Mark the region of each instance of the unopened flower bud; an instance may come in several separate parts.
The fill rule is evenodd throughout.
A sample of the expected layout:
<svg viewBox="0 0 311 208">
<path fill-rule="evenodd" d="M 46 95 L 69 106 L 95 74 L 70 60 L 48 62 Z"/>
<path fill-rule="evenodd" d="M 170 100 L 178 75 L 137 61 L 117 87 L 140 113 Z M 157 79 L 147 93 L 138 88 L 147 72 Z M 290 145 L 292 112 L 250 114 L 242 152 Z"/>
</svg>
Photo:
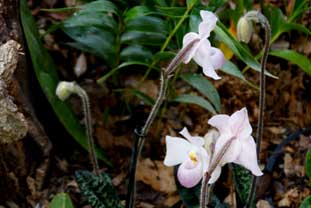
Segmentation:
<svg viewBox="0 0 311 208">
<path fill-rule="evenodd" d="M 238 40 L 243 42 L 248 43 L 250 41 L 252 33 L 252 26 L 250 21 L 245 17 L 241 17 L 238 22 L 237 27 L 237 32 Z"/>
<path fill-rule="evenodd" d="M 56 89 L 56 94 L 59 99 L 63 101 L 65 100 L 74 92 L 75 84 L 76 83 L 72 82 L 60 81 Z"/>
</svg>

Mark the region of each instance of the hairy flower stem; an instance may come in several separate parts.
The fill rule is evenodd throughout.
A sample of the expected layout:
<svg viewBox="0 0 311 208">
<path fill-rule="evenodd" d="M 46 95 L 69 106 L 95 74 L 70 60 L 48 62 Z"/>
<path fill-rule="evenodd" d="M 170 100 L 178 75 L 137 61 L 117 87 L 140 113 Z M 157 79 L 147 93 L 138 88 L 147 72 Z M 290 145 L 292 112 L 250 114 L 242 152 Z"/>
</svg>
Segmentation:
<svg viewBox="0 0 311 208">
<path fill-rule="evenodd" d="M 179 51 L 178 53 L 170 63 L 166 69 L 162 69 L 161 73 L 159 94 L 155 103 L 144 125 L 141 130 L 135 129 L 134 133 L 135 137 L 134 145 L 132 151 L 131 159 L 131 163 L 129 177 L 128 190 L 126 204 L 126 208 L 132 208 L 135 206 L 136 184 L 136 171 L 138 160 L 144 144 L 145 139 L 154 120 L 159 111 L 160 107 L 163 102 L 165 98 L 169 79 L 174 72 L 177 67 L 184 59 L 195 43 L 196 43 L 200 40 L 196 39 L 188 44 L 188 45 Z"/>
<path fill-rule="evenodd" d="M 205 174 L 202 181 L 201 191 L 200 200 L 200 208 L 206 208 L 206 199 L 208 183 L 211 177 L 211 175 L 216 168 L 219 164 L 224 155 L 230 146 L 233 141 L 236 137 L 232 137 L 223 147 L 220 152 L 216 155 L 215 159 L 208 170 Z"/>
<path fill-rule="evenodd" d="M 265 31 L 265 38 L 264 51 L 263 56 L 261 62 L 260 83 L 259 105 L 259 114 L 257 128 L 256 136 L 257 150 L 257 157 L 259 161 L 259 156 L 261 148 L 261 142 L 263 135 L 264 119 L 265 97 L 265 75 L 267 59 L 269 50 L 271 35 L 271 29 L 268 21 L 264 15 L 257 11 L 249 11 L 244 17 L 250 20 L 252 20 L 261 24 Z M 246 208 L 252 207 L 251 206 L 255 196 L 256 190 L 256 185 L 257 177 L 253 175 L 253 178 L 249 196 L 247 204 L 246 203 Z"/>
<path fill-rule="evenodd" d="M 93 169 L 96 175 L 99 176 L 99 168 L 98 161 L 96 156 L 95 149 L 94 140 L 92 134 L 92 128 L 91 115 L 89 98 L 85 90 L 75 83 L 74 88 L 74 92 L 81 98 L 83 107 L 84 117 L 85 115 L 85 120 L 86 134 L 88 143 L 90 159 L 93 167 Z"/>
</svg>

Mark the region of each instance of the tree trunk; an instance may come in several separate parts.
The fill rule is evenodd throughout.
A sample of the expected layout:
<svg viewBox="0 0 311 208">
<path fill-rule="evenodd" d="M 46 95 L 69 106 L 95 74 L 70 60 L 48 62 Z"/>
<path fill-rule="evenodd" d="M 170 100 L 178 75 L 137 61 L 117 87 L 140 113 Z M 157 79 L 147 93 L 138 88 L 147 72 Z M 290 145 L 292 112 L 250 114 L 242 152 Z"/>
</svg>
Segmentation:
<svg viewBox="0 0 311 208">
<path fill-rule="evenodd" d="M 29 195 L 37 195 L 33 193 L 40 190 L 49 165 L 49 154 L 51 147 L 49 140 L 42 126 L 35 116 L 30 100 L 29 79 L 29 72 L 27 68 L 25 55 L 18 55 L 18 62 L 14 74 L 7 84 L 6 90 L 11 97 L 18 109 L 18 113 L 25 118 L 28 128 L 28 132 L 25 138 L 18 141 L 13 141 L 6 144 L 0 144 L 0 205 L 12 207 L 15 204 L 21 207 L 30 207 L 29 202 L 31 200 L 36 202 L 40 199 L 25 199 Z M 10 40 L 18 42 L 21 46 L 21 54 L 26 52 L 23 42 L 23 36 L 19 18 L 19 0 L 0 0 L 0 46 Z M 1 72 L 0 74 L 0 82 L 1 80 Z"/>
</svg>

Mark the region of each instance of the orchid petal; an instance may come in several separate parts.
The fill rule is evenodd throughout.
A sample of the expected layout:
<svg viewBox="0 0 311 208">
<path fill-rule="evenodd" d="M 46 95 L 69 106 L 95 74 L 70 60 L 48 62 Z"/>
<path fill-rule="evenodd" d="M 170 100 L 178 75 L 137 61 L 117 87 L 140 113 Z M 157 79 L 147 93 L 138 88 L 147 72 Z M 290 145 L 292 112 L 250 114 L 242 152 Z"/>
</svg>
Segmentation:
<svg viewBox="0 0 311 208">
<path fill-rule="evenodd" d="M 208 62 L 207 61 L 203 67 L 203 72 L 205 76 L 213 78 L 214 80 L 218 80 L 222 78 L 220 77 L 219 77 L 215 71 L 215 70 L 211 63 Z"/>
<path fill-rule="evenodd" d="M 242 148 L 241 143 L 238 138 L 233 138 L 233 140 L 230 145 L 226 151 L 223 155 L 219 163 L 222 166 L 228 163 L 230 163 L 236 160 L 239 156 Z M 221 152 L 225 145 L 232 139 L 232 135 L 222 134 L 217 140 L 216 145 L 215 143 L 214 157 L 215 155 L 214 159 L 216 158 L 218 154 L 221 154 Z"/>
<path fill-rule="evenodd" d="M 202 164 L 202 174 L 204 174 L 207 170 L 209 166 L 210 158 L 210 157 L 207 152 L 205 148 L 201 147 L 198 150 L 198 155 L 199 153 L 200 160 Z"/>
<path fill-rule="evenodd" d="M 210 32 L 215 28 L 217 20 L 218 20 L 214 13 L 207 11 L 201 10 L 200 13 L 201 17 L 203 21 L 199 24 L 199 29 L 198 29 L 200 37 L 200 38 L 205 39 L 209 37 L 210 36 Z"/>
<path fill-rule="evenodd" d="M 223 53 L 220 49 L 213 47 L 211 47 L 211 49 L 210 60 L 215 70 L 216 69 L 220 69 L 223 65 L 225 61 L 225 58 Z"/>
<path fill-rule="evenodd" d="M 183 48 L 187 46 L 190 43 L 196 39 L 199 39 L 199 35 L 198 34 L 193 32 L 190 32 L 186 34 L 183 39 Z M 197 43 L 195 43 L 189 51 L 185 57 L 183 62 L 186 64 L 190 62 L 190 61 L 193 57 L 197 50 L 199 46 L 199 42 Z"/>
<path fill-rule="evenodd" d="M 164 160 L 164 164 L 167 166 L 174 166 L 183 162 L 188 159 L 188 152 L 194 147 L 189 142 L 183 139 L 176 137 L 166 136 L 166 155 Z"/>
<path fill-rule="evenodd" d="M 263 174 L 258 165 L 256 151 L 256 144 L 252 136 L 250 136 L 246 139 L 242 140 L 241 141 L 242 150 L 239 156 L 234 162 L 235 163 L 243 166 L 252 172 L 253 175 L 259 176 L 263 175 Z"/>
<path fill-rule="evenodd" d="M 229 122 L 230 116 L 223 114 L 219 114 L 214 116 L 208 120 L 208 124 L 209 124 L 214 127 L 217 128 L 217 129 L 219 132 L 221 134 L 226 131 L 228 131 Z"/>
<path fill-rule="evenodd" d="M 195 164 L 189 159 L 184 162 L 179 166 L 177 174 L 178 182 L 179 180 L 180 184 L 187 188 L 189 188 L 193 187 L 199 183 L 203 175 L 202 174 L 202 166 L 201 162 L 199 162 L 196 164 Z"/>
<path fill-rule="evenodd" d="M 249 122 L 247 109 L 245 107 L 240 110 L 232 114 L 230 118 L 230 126 L 232 131 L 234 135 L 240 139 L 246 139 L 251 135 L 252 129 L 252 128 Z"/>
<path fill-rule="evenodd" d="M 221 174 L 221 166 L 217 165 L 215 169 L 211 175 L 211 177 L 209 181 L 208 180 L 208 184 L 212 184 L 216 182 L 220 176 Z"/>
<path fill-rule="evenodd" d="M 185 126 L 179 133 L 183 136 L 193 144 L 199 146 L 203 146 L 204 144 L 204 139 L 202 137 L 196 136 L 191 136 L 187 128 Z"/>
</svg>

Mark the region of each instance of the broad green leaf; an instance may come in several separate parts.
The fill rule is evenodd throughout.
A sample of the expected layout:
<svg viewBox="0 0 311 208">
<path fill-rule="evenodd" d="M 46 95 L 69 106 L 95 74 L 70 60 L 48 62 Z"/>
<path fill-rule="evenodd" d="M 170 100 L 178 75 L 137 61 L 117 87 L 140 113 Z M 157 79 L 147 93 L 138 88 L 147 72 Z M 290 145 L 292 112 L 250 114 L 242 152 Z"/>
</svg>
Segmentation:
<svg viewBox="0 0 311 208">
<path fill-rule="evenodd" d="M 58 194 L 54 196 L 51 202 L 50 202 L 48 207 L 51 208 L 74 208 L 74 207 L 71 200 L 69 195 L 66 193 L 58 193 Z"/>
<path fill-rule="evenodd" d="M 172 60 L 176 55 L 176 53 L 168 51 L 161 51 L 157 53 L 153 56 L 153 60 L 157 62 L 159 61 L 166 60 L 170 60 L 168 59 Z"/>
<path fill-rule="evenodd" d="M 300 208 L 311 208 L 311 196 L 309 196 L 305 198 L 300 206 Z"/>
<path fill-rule="evenodd" d="M 186 8 L 184 7 L 162 7 L 156 6 L 157 10 L 163 15 L 170 17 L 179 17 L 179 18 L 184 15 L 185 11 L 186 13 Z"/>
<path fill-rule="evenodd" d="M 234 185 L 236 192 L 240 199 L 243 204 L 245 204 L 247 203 L 251 185 L 252 183 L 252 174 L 248 170 L 241 166 L 240 165 L 232 164 L 233 175 L 233 179 Z"/>
<path fill-rule="evenodd" d="M 40 40 L 38 31 L 36 27 L 35 22 L 27 5 L 26 0 L 20 0 L 20 12 L 22 24 L 27 44 L 34 69 L 36 76 L 43 91 L 57 116 L 66 129 L 79 144 L 87 150 L 88 150 L 88 145 L 84 129 L 75 115 L 72 111 L 70 107 L 56 97 L 55 93 L 56 87 L 59 81 L 57 74 L 55 65 L 47 51 L 43 46 Z M 111 166 L 111 162 L 107 159 L 103 151 L 96 146 L 96 151 L 97 157 L 103 160 L 106 164 Z"/>
<path fill-rule="evenodd" d="M 221 103 L 219 95 L 217 91 L 211 82 L 207 80 L 207 78 L 201 75 L 192 73 L 187 73 L 182 76 L 182 79 L 195 88 L 210 100 L 213 105 L 218 113 L 221 111 Z"/>
<path fill-rule="evenodd" d="M 226 60 L 223 66 L 222 65 L 221 71 L 225 72 L 226 73 L 237 77 L 245 81 L 246 80 L 243 74 L 242 73 L 235 64 L 230 61 Z"/>
<path fill-rule="evenodd" d="M 150 63 L 152 59 L 153 55 L 151 51 L 147 48 L 140 45 L 130 45 L 122 50 L 120 54 L 120 56 L 121 60 L 126 61 L 137 61 L 146 63 Z"/>
<path fill-rule="evenodd" d="M 310 148 L 307 152 L 305 162 L 306 175 L 307 175 L 311 183 L 311 150 Z"/>
<path fill-rule="evenodd" d="M 168 33 L 168 29 L 166 24 L 161 18 L 150 16 L 142 16 L 134 19 L 129 20 L 126 24 L 125 30 L 128 31 L 140 31 L 151 32 L 167 34 Z"/>
<path fill-rule="evenodd" d="M 136 6 L 130 9 L 126 12 L 124 21 L 127 22 L 133 19 L 140 17 L 149 15 L 153 13 L 153 11 L 151 11 L 148 7 L 144 6 Z"/>
<path fill-rule="evenodd" d="M 204 108 L 213 114 L 216 114 L 216 112 L 212 105 L 206 100 L 203 98 L 196 95 L 187 94 L 183 94 L 178 96 L 172 101 L 183 103 L 190 104 L 195 104 L 201 106 L 203 108 Z"/>
<path fill-rule="evenodd" d="M 219 36 L 220 40 L 226 44 L 232 51 L 238 57 L 251 68 L 259 72 L 260 72 L 260 65 L 256 60 L 245 47 L 241 45 L 230 33 L 223 24 L 219 21 L 218 22 L 214 30 L 217 35 Z M 266 75 L 277 79 L 277 77 L 266 71 Z"/>
<path fill-rule="evenodd" d="M 76 27 L 89 27 L 93 26 L 99 28 L 105 29 L 107 30 L 111 30 L 115 33 L 118 27 L 117 23 L 116 22 L 113 18 L 113 17 L 106 15 L 101 14 L 103 13 L 96 13 L 84 12 L 85 11 L 77 13 L 66 20 L 63 22 L 65 28 Z"/>
<path fill-rule="evenodd" d="M 300 68 L 310 76 L 311 76 L 311 61 L 306 57 L 292 50 L 276 50 L 274 51 L 270 51 L 270 55 L 282 58 L 291 62 L 294 64 L 298 65 Z"/>
<path fill-rule="evenodd" d="M 134 90 L 130 90 L 131 93 L 143 101 L 146 105 L 153 106 L 155 103 L 154 99 L 153 99 L 147 95 L 141 92 L 141 91 L 136 90 L 132 89 Z"/>
<path fill-rule="evenodd" d="M 109 31 L 103 30 L 99 28 L 90 26 L 91 27 L 71 27 L 65 28 L 63 29 L 66 34 L 77 42 L 79 44 L 75 44 L 75 45 L 80 47 L 79 49 L 83 50 L 83 51 L 91 53 L 104 59 L 110 66 L 114 66 L 115 64 L 116 58 L 115 60 L 116 48 L 115 35 Z"/>
<path fill-rule="evenodd" d="M 107 0 L 96 0 L 98 1 L 94 1 L 87 4 L 85 4 L 80 7 L 81 9 L 81 10 L 90 12 L 91 13 L 101 12 L 108 13 L 113 13 L 117 15 L 119 14 L 119 12 L 117 8 L 111 1 Z"/>
<path fill-rule="evenodd" d="M 121 43 L 124 44 L 137 44 L 155 46 L 161 46 L 166 39 L 166 38 L 165 34 L 155 32 L 151 32 L 133 31 L 127 31 L 121 35 Z"/>
</svg>

